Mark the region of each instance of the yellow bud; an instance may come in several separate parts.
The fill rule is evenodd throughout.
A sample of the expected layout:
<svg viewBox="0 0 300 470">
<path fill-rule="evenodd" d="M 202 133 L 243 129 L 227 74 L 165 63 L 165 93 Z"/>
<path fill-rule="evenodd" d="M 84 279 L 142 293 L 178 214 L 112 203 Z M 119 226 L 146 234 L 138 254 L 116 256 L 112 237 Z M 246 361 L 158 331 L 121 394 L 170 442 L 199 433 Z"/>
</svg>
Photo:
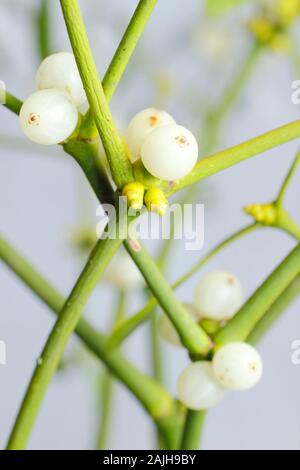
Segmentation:
<svg viewBox="0 0 300 470">
<path fill-rule="evenodd" d="M 272 225 L 275 221 L 277 217 L 277 212 L 276 207 L 272 204 L 252 204 L 254 205 L 249 205 L 244 208 L 244 211 L 250 215 L 254 218 L 256 222 L 261 223 L 267 225 Z"/>
<path fill-rule="evenodd" d="M 133 209 L 136 210 L 141 210 L 143 206 L 144 190 L 144 186 L 142 183 L 136 182 L 132 182 L 125 185 L 122 192 L 122 195 L 127 198 L 128 206 Z"/>
<path fill-rule="evenodd" d="M 263 206 L 264 216 L 264 222 L 268 225 L 270 225 L 274 223 L 276 219 L 277 215 L 277 212 L 275 206 L 271 204 L 267 204 Z"/>
<path fill-rule="evenodd" d="M 145 195 L 145 203 L 148 210 L 149 211 L 154 212 L 161 216 L 163 216 L 164 215 L 169 204 L 164 194 L 160 189 L 155 187 L 150 187 L 152 188 L 149 188 Z"/>
<path fill-rule="evenodd" d="M 258 42 L 265 44 L 269 43 L 271 40 L 273 36 L 274 32 L 274 28 L 271 22 L 265 18 L 261 17 L 261 18 L 254 19 L 249 22 L 249 29 L 252 33 Z"/>
<path fill-rule="evenodd" d="M 288 51 L 290 46 L 290 42 L 288 37 L 286 34 L 282 33 L 277 33 L 273 38 L 270 44 L 270 48 L 271 47 L 273 51 L 281 53 L 283 52 L 287 52 Z"/>
<path fill-rule="evenodd" d="M 300 1 L 298 0 L 277 0 L 277 12 L 278 18 L 281 23 L 285 25 L 289 24 L 296 18 L 300 11 Z"/>
</svg>

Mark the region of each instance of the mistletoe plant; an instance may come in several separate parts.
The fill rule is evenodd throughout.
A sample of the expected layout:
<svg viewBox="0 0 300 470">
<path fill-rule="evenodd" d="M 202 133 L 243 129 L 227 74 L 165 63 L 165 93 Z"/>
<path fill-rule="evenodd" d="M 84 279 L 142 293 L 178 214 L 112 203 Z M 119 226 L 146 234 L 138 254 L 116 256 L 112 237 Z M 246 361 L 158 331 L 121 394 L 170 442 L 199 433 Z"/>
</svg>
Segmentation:
<svg viewBox="0 0 300 470">
<path fill-rule="evenodd" d="M 171 195 L 238 163 L 300 137 L 300 121 L 289 123 L 230 148 L 198 159 L 198 145 L 195 136 L 165 111 L 150 107 L 139 112 L 129 123 L 125 142 L 117 130 L 109 104 L 157 0 L 140 1 L 102 82 L 97 71 L 77 0 L 60 0 L 61 6 L 73 53 L 61 52 L 47 56 L 40 66 L 36 78 L 37 90 L 23 103 L 9 92 L 5 92 L 5 107 L 19 115 L 21 127 L 27 137 L 40 145 L 58 145 L 78 163 L 101 204 L 109 203 L 118 207 L 120 197 L 127 200 L 128 211 L 116 215 L 117 237 L 102 237 L 95 243 L 88 260 L 70 294 L 66 299 L 19 253 L 1 236 L 0 241 L 0 257 L 58 317 L 41 353 L 8 440 L 7 449 L 22 449 L 26 447 L 41 405 L 51 381 L 60 363 L 70 336 L 75 332 L 83 342 L 105 366 L 107 370 L 130 390 L 156 424 L 161 447 L 168 449 L 198 449 L 205 411 L 220 402 L 227 390 L 246 390 L 258 383 L 263 371 L 262 359 L 253 345 L 299 292 L 300 244 L 296 246 L 244 304 L 239 280 L 231 273 L 219 271 L 210 273 L 199 281 L 192 306 L 180 303 L 174 291 L 222 250 L 240 237 L 265 226 L 280 229 L 300 241 L 300 228 L 284 207 L 284 196 L 300 160 L 299 153 L 275 200 L 268 204 L 251 204 L 244 209 L 255 220 L 218 244 L 170 287 L 163 274 L 167 246 L 157 262 L 147 251 L 140 240 L 130 237 L 130 222 L 138 217 L 143 206 L 161 216 L 165 213 Z M 159 382 L 159 356 L 156 357 L 154 378 L 143 373 L 125 358 L 118 347 L 135 329 L 154 314 L 157 304 L 164 310 L 159 322 L 160 335 L 174 345 L 185 348 L 192 362 L 179 376 L 176 399 Z M 152 296 L 141 310 L 129 317 L 124 317 L 124 291 L 129 279 L 138 279 L 134 270 L 126 269 L 127 279 L 119 274 L 120 299 L 111 335 L 105 337 L 81 316 L 94 289 L 104 275 L 108 275 L 122 244 L 141 273 Z M 254 37 L 254 46 L 221 104 L 208 118 L 207 149 L 217 139 L 221 122 L 250 73 L 257 57 L 268 47 L 276 49 L 283 45 L 289 26 L 300 11 L 299 1 L 277 1 L 275 10 L 266 5 L 248 25 Z M 100 161 L 99 136 L 108 162 L 109 175 Z M 210 7 L 224 9 L 238 2 L 212 2 L 207 2 Z M 87 99 L 89 106 L 88 112 L 83 111 Z"/>
</svg>

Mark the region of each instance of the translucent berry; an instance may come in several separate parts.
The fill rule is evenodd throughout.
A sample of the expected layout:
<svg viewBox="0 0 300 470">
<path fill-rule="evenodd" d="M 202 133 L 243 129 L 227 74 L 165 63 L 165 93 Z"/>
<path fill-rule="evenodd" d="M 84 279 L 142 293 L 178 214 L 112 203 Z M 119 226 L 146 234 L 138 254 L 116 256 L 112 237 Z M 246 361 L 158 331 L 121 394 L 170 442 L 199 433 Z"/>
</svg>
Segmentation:
<svg viewBox="0 0 300 470">
<path fill-rule="evenodd" d="M 239 342 L 234 342 L 225 345 L 217 351 L 213 359 L 213 368 L 215 375 L 218 380 L 225 388 L 233 390 L 245 390 L 250 388 L 257 384 L 261 377 L 263 370 L 263 366 L 261 358 L 256 349 L 247 343 Z"/>
<path fill-rule="evenodd" d="M 191 171 L 196 163 L 198 156 L 198 145 L 196 139 L 190 131 L 179 125 L 173 124 L 160 127 L 151 132 L 142 145 L 141 154 L 142 162 L 149 173 L 158 178 L 169 181 L 176 180 L 185 176 Z"/>
<path fill-rule="evenodd" d="M 155 108 L 148 108 L 135 115 L 129 124 L 127 131 L 127 142 L 129 149 L 131 157 L 131 161 L 133 162 L 140 158 L 141 152 L 141 148 L 147 136 L 155 129 L 162 126 L 170 124 L 175 124 L 173 117 L 166 112 Z"/>
<path fill-rule="evenodd" d="M 24 103 L 20 112 L 20 122 L 22 130 L 29 139 L 36 143 L 44 145 L 52 145 L 60 143 L 67 139 L 72 134 L 76 127 L 78 120 L 78 111 L 67 95 L 61 91 L 55 90 L 44 90 L 33 93 Z"/>
<path fill-rule="evenodd" d="M 224 393 L 224 389 L 215 377 L 212 368 L 211 362 L 205 361 L 198 362 L 195 362 L 189 365 L 180 375 L 177 384 L 177 392 L 179 400 L 188 408 L 194 410 L 204 410 L 215 406 L 223 399 Z"/>
<path fill-rule="evenodd" d="M 55 89 L 63 91 L 69 95 L 76 106 L 82 106 L 87 100 L 75 59 L 73 54 L 68 52 L 61 52 L 49 56 L 42 62 L 37 72 L 36 79 L 36 85 L 38 90 L 51 89 Z"/>
<path fill-rule="evenodd" d="M 214 271 L 205 275 L 199 282 L 196 288 L 195 295 L 195 308 L 200 318 L 205 318 L 219 321 L 231 319 L 239 309 L 241 307 L 243 299 L 241 286 L 239 280 L 233 275 L 229 273 L 220 271 Z"/>
<path fill-rule="evenodd" d="M 163 313 L 159 319 L 158 328 L 161 338 L 173 346 L 178 347 L 183 347 L 179 336 L 176 330 L 171 321 L 167 315 Z M 193 305 L 189 304 L 185 304 L 186 309 L 192 318 L 196 321 L 196 316 L 195 311 Z"/>
<path fill-rule="evenodd" d="M 104 279 L 111 284 L 121 289 L 125 290 L 142 288 L 144 285 L 144 280 L 138 269 L 135 264 L 127 253 L 127 252 L 122 250 L 116 253 L 116 254 L 107 268 L 104 275 Z"/>
</svg>

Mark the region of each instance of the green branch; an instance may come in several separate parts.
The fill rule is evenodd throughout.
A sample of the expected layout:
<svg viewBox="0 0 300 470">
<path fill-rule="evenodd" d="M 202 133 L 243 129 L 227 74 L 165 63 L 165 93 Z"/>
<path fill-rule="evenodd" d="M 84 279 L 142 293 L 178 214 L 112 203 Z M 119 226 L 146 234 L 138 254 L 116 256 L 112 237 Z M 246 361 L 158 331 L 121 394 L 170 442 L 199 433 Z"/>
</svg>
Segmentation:
<svg viewBox="0 0 300 470">
<path fill-rule="evenodd" d="M 277 197 L 276 202 L 278 204 L 282 204 L 283 200 L 285 196 L 290 183 L 300 163 L 300 151 L 297 153 L 293 163 L 290 169 L 287 174 L 286 178 L 284 180 Z"/>
<path fill-rule="evenodd" d="M 144 277 L 150 290 L 157 300 L 172 322 L 185 346 L 192 355 L 199 356 L 205 356 L 211 348 L 211 342 L 208 336 L 193 320 L 188 313 L 185 308 L 177 299 L 171 287 L 169 286 L 154 260 L 146 251 L 144 247 L 140 246 L 139 250 L 134 250 L 128 240 L 124 242 L 127 250 L 134 260 Z"/>
<path fill-rule="evenodd" d="M 98 389 L 100 414 L 99 419 L 99 426 L 96 443 L 96 449 L 103 450 L 107 448 L 107 443 L 109 435 L 112 417 L 114 394 L 114 382 L 112 374 L 109 370 L 100 371 L 99 380 L 99 385 Z M 126 307 L 126 293 L 122 290 L 118 292 L 117 305 L 113 321 L 112 327 L 123 317 Z"/>
<path fill-rule="evenodd" d="M 240 144 L 219 152 L 200 160 L 189 174 L 185 177 L 171 184 L 170 182 L 163 182 L 160 186 L 165 192 L 168 195 L 217 173 L 243 161 L 300 137 L 300 121 L 295 121 L 246 141 Z"/>
<path fill-rule="evenodd" d="M 8 442 L 8 449 L 23 449 L 27 443 L 43 399 L 46 393 L 49 384 L 58 366 L 69 338 L 74 331 L 79 321 L 82 312 L 90 296 L 100 279 L 106 267 L 122 242 L 122 239 L 108 239 L 98 241 L 90 256 L 88 261 L 66 302 L 51 332 L 44 348 L 38 361 L 22 403 L 14 426 Z"/>
<path fill-rule="evenodd" d="M 235 341 L 245 341 L 249 335 L 271 306 L 300 272 L 300 243 L 282 262 L 263 283 L 255 292 L 234 317 L 229 321 L 225 327 L 218 331 L 214 338 L 216 344 L 219 345 Z"/>
<path fill-rule="evenodd" d="M 122 76 L 142 34 L 153 10 L 158 0 L 140 0 L 138 5 L 126 30 L 117 49 L 105 75 L 102 84 L 107 101 L 110 101 Z"/>
<path fill-rule="evenodd" d="M 148 320 L 157 304 L 157 300 L 152 297 L 141 310 L 122 323 L 114 331 L 107 343 L 109 348 L 113 348 L 117 346 L 129 336 L 139 325 Z M 174 289 L 182 285 L 206 263 L 214 257 L 226 247 L 239 238 L 255 229 L 259 225 L 255 224 L 251 224 L 236 232 L 220 243 L 210 251 L 202 258 L 185 274 L 170 286 Z"/>
<path fill-rule="evenodd" d="M 237 76 L 233 79 L 220 104 L 216 108 L 209 111 L 208 118 L 208 124 L 207 135 L 205 139 L 204 153 L 209 153 L 218 142 L 221 124 L 231 108 L 232 108 L 245 84 L 249 78 L 260 55 L 262 48 L 256 42 L 251 48 L 243 63 L 239 69 Z"/>
<path fill-rule="evenodd" d="M 199 445 L 200 439 L 204 424 L 206 415 L 206 411 L 200 411 L 188 410 L 187 413 L 183 434 L 181 446 L 181 450 L 199 450 Z"/>
<path fill-rule="evenodd" d="M 254 344 L 258 343 L 266 333 L 286 310 L 295 300 L 300 294 L 300 278 L 298 275 L 286 289 L 278 298 L 261 319 L 256 325 L 247 338 L 247 342 Z"/>
<path fill-rule="evenodd" d="M 3 91 L 4 91 L 4 97 L 5 99 L 4 106 L 11 111 L 16 114 L 19 115 L 23 102 L 8 92 L 4 90 L 1 90 L 0 92 L 0 96 Z"/>
<path fill-rule="evenodd" d="M 121 187 L 133 179 L 132 172 L 132 167 L 113 120 L 94 61 L 77 0 L 60 0 L 61 6 L 73 51 L 92 112 L 94 120 L 103 144 L 110 166 L 113 178 L 118 187 Z"/>
<path fill-rule="evenodd" d="M 50 16 L 49 11 L 50 5 L 49 0 L 41 0 L 41 5 L 40 5 L 36 20 L 37 36 L 37 40 L 39 55 L 41 61 L 51 54 L 50 27 Z"/>
<path fill-rule="evenodd" d="M 170 395 L 155 381 L 135 368 L 118 350 L 108 353 L 105 347 L 105 337 L 101 335 L 84 319 L 80 319 L 76 328 L 76 332 L 83 342 L 105 365 L 136 397 L 140 401 L 147 411 L 156 421 L 159 424 L 162 419 L 163 425 L 167 417 L 173 414 L 174 408 L 173 401 Z M 32 291 L 55 313 L 59 315 L 66 302 L 60 293 L 16 250 L 2 237 L 0 237 L 0 258 Z"/>
</svg>

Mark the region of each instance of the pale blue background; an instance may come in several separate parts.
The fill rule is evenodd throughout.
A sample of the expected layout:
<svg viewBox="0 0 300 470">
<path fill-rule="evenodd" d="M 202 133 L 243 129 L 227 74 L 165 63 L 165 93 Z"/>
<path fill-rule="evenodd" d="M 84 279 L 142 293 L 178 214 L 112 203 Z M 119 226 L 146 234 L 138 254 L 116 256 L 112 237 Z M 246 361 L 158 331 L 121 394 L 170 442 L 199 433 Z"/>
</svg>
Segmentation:
<svg viewBox="0 0 300 470">
<path fill-rule="evenodd" d="M 76 256 L 68 244 L 70 233 L 84 211 L 86 221 L 95 222 L 94 209 L 96 203 L 76 165 L 58 149 L 42 149 L 27 142 L 21 133 L 15 116 L 0 108 L 0 228 L 65 295 L 69 292 L 81 268 L 83 260 Z M 157 66 L 174 76 L 174 96 L 165 105 L 179 120 L 196 132 L 200 122 L 196 117 L 202 111 L 200 93 L 212 98 L 220 93 L 234 65 L 241 61 L 247 44 L 247 37 L 237 41 L 233 58 L 208 71 L 192 42 L 193 32 L 199 18 L 199 0 L 184 1 L 165 0 L 160 1 L 135 57 L 112 103 L 113 112 L 119 122 L 126 122 L 133 113 L 153 103 L 154 95 L 151 80 Z M 265 374 L 259 386 L 246 393 L 229 394 L 221 405 L 209 413 L 203 443 L 204 449 L 300 449 L 300 367 L 291 364 L 291 342 L 300 338 L 300 299 L 297 300 L 259 346 L 265 365 Z M 0 339 L 7 343 L 7 366 L 0 366 L 0 446 L 3 447 L 34 365 L 53 323 L 53 316 L 4 266 L 0 265 Z M 204 185 L 199 201 L 206 203 L 205 245 L 203 253 L 224 237 L 247 222 L 240 208 L 249 203 L 272 200 L 298 148 L 300 142 L 293 142 L 214 176 Z M 31 449 L 92 449 L 97 422 L 95 381 L 97 366 L 85 357 L 83 366 L 73 367 L 55 377 L 45 400 L 30 442 Z M 291 81 L 300 78 L 284 56 L 267 54 L 260 62 L 246 89 L 226 123 L 222 147 L 228 146 L 298 118 L 300 109 L 291 103 Z M 23 98 L 32 92 L 37 61 L 34 48 L 34 34 L 27 7 L 36 8 L 39 0 L 0 0 L 0 79 L 4 80 L 12 92 Z M 241 278 L 247 297 L 294 245 L 294 241 L 283 234 L 272 230 L 266 230 L 247 237 L 220 255 L 205 269 L 220 268 L 230 270 Z M 99 71 L 103 74 L 136 3 L 132 0 L 87 0 L 82 3 Z M 152 427 L 149 419 L 123 386 L 118 386 L 114 410 L 114 429 L 111 435 L 111 448 L 152 448 Z M 100 287 L 91 300 L 88 311 L 96 324 L 106 326 L 114 291 Z M 149 370 L 147 327 L 143 327 L 126 345 L 126 353 L 142 369 Z M 174 393 L 177 376 L 188 362 L 186 353 L 166 347 L 168 387 Z M 177 243 L 169 273 L 171 279 L 191 266 L 195 259 L 193 251 L 184 253 L 183 246 Z M 55 50 L 69 49 L 57 0 L 52 7 L 55 25 Z M 298 172 L 288 193 L 289 208 L 300 223 L 299 208 L 300 186 Z M 180 299 L 191 300 L 197 276 L 179 290 Z M 143 299 L 131 299 L 130 312 L 135 311 Z M 85 196 L 91 198 L 91 204 L 82 201 Z M 15 143 L 12 148 L 9 141 L 15 138 Z"/>
</svg>

